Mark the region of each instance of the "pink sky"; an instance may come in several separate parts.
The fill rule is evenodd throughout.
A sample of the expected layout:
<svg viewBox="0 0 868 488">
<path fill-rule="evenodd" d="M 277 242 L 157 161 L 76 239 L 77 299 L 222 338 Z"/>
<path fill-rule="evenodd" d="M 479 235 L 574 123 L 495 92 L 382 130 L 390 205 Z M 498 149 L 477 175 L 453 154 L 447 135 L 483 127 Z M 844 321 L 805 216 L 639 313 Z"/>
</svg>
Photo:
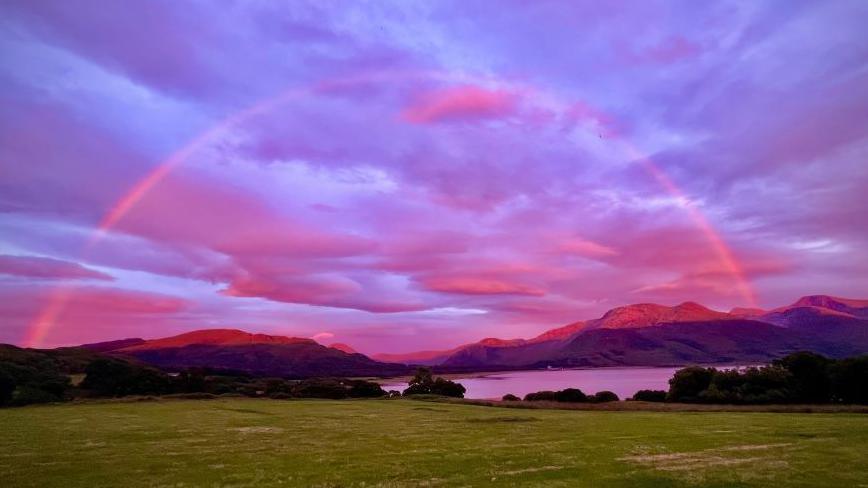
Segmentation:
<svg viewBox="0 0 868 488">
<path fill-rule="evenodd" d="M 384 2 L 372 4 L 264 3 L 8 1 L 0 7 L 0 222 L 0 342 L 52 346 L 130 337 L 153 338 L 195 329 L 227 327 L 346 343 L 365 353 L 449 347 L 485 337 L 525 337 L 629 303 L 697 301 L 723 311 L 735 306 L 774 307 L 814 293 L 868 298 L 868 39 L 861 21 L 868 15 L 866 2 L 577 2 Z"/>
</svg>

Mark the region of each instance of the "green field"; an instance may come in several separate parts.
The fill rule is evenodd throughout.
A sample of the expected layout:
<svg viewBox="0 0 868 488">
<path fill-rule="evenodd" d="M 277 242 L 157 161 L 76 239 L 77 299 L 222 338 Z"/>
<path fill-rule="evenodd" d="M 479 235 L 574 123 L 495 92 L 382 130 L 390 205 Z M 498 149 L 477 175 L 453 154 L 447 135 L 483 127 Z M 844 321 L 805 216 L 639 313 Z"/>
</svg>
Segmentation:
<svg viewBox="0 0 868 488">
<path fill-rule="evenodd" d="M 509 409 L 403 400 L 301 401 L 222 399 L 216 400 L 40 406 L 0 410 L 0 485 L 5 487 L 34 486 L 470 486 L 834 486 L 868 486 L 868 414 L 840 414 L 612 412 Z"/>
</svg>

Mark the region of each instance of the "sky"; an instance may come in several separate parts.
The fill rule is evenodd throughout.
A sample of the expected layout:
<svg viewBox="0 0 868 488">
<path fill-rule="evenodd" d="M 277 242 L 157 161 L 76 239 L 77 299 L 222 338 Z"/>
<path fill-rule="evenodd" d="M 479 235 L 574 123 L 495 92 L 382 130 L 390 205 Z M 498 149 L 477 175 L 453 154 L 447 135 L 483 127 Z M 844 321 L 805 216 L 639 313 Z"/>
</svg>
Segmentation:
<svg viewBox="0 0 868 488">
<path fill-rule="evenodd" d="M 0 8 L 0 342 L 47 347 L 130 337 L 154 338 L 196 329 L 224 327 L 346 343 L 365 353 L 445 348 L 487 337 L 526 337 L 630 303 L 695 301 L 717 309 L 781 306 L 809 293 L 868 299 L 868 2 L 519 1 L 351 2 L 7 0 Z"/>
</svg>

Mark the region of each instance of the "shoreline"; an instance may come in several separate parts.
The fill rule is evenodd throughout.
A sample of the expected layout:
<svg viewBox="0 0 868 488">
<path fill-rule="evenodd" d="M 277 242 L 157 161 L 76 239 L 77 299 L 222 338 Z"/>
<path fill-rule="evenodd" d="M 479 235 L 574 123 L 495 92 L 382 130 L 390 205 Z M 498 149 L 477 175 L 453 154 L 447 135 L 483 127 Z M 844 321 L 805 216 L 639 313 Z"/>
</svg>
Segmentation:
<svg viewBox="0 0 868 488">
<path fill-rule="evenodd" d="M 623 366 L 591 366 L 563 368 L 513 369 L 469 372 L 465 373 L 454 373 L 432 374 L 436 377 L 442 377 L 449 380 L 466 379 L 476 379 L 499 375 L 529 372 L 533 373 L 544 372 L 573 371 L 602 370 L 672 369 L 678 369 L 692 366 L 709 367 L 724 369 L 744 368 L 765 366 L 769 364 L 711 363 L 702 363 L 700 364 L 666 365 L 656 366 L 641 366 L 637 365 Z M 375 377 L 360 378 L 376 382 L 381 385 L 388 384 L 393 384 L 401 382 L 407 383 L 414 376 L 408 375 L 383 378 Z M 422 366 L 433 369 L 437 366 Z"/>
</svg>

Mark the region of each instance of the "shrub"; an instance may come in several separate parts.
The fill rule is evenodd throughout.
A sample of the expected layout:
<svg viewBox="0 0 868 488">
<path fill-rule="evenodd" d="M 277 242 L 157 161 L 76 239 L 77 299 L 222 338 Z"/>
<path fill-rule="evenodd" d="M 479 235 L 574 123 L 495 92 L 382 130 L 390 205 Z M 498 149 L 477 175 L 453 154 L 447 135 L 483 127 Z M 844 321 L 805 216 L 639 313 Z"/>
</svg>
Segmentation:
<svg viewBox="0 0 868 488">
<path fill-rule="evenodd" d="M 387 394 L 378 383 L 369 381 L 359 380 L 354 380 L 349 382 L 350 385 L 349 396 L 355 398 L 374 398 L 386 396 Z"/>
<path fill-rule="evenodd" d="M 515 395 L 511 394 L 507 394 L 502 397 L 502 401 L 520 401 L 521 399 Z"/>
<path fill-rule="evenodd" d="M 666 400 L 667 392 L 663 390 L 640 390 L 633 395 L 632 399 L 636 401 L 655 402 L 663 402 Z"/>
<path fill-rule="evenodd" d="M 0 406 L 7 404 L 12 399 L 16 386 L 16 382 L 12 375 L 1 369 L 0 370 Z"/>
<path fill-rule="evenodd" d="M 838 361 L 829 368 L 831 399 L 837 402 L 855 404 L 868 404 L 868 355 L 864 355 L 859 357 L 850 358 Z"/>
<path fill-rule="evenodd" d="M 176 391 L 187 393 L 201 392 L 205 392 L 208 388 L 206 375 L 204 369 L 200 368 L 191 368 L 180 372 L 178 376 L 175 380 L 176 386 Z"/>
<path fill-rule="evenodd" d="M 581 403 L 589 401 L 589 399 L 586 394 L 579 389 L 575 388 L 569 388 L 562 390 L 555 393 L 555 400 L 559 402 L 570 403 Z"/>
<path fill-rule="evenodd" d="M 431 387 L 431 393 L 433 394 L 451 397 L 463 398 L 466 391 L 465 387 L 459 383 L 448 380 L 438 376 Z"/>
<path fill-rule="evenodd" d="M 552 391 L 538 391 L 540 392 L 528 393 L 524 398 L 525 401 L 556 401 L 556 392 Z"/>
<path fill-rule="evenodd" d="M 11 402 L 12 405 L 20 406 L 32 404 L 56 402 L 61 400 L 61 398 L 41 389 L 28 385 L 24 385 L 24 386 L 17 388 Z"/>
<path fill-rule="evenodd" d="M 614 392 L 608 391 L 601 391 L 592 396 L 590 399 L 592 402 L 597 403 L 616 402 L 620 400 L 618 396 Z"/>
<path fill-rule="evenodd" d="M 414 377 L 410 380 L 408 388 L 404 390 L 403 395 L 419 395 L 430 394 L 462 398 L 466 390 L 464 386 L 458 383 L 440 377 L 433 379 L 432 373 L 430 368 L 419 368 Z"/>
<path fill-rule="evenodd" d="M 163 394 L 171 392 L 171 385 L 168 375 L 152 368 L 140 366 L 129 362 L 116 359 L 100 358 L 93 361 L 87 366 L 85 371 L 86 375 L 80 386 L 84 389 L 90 390 L 99 395 L 108 396 Z"/>
<path fill-rule="evenodd" d="M 699 395 L 708 388 L 716 370 L 713 368 L 704 368 L 695 366 L 679 369 L 669 381 L 670 388 L 667 397 L 667 401 L 686 402 L 694 402 L 699 400 Z"/>
<path fill-rule="evenodd" d="M 343 383 L 338 380 L 332 379 L 309 379 L 298 382 L 292 389 L 292 396 L 302 398 L 313 398 L 342 399 L 347 398 L 349 390 Z"/>
<path fill-rule="evenodd" d="M 774 365 L 784 368 L 791 374 L 790 385 L 791 401 L 803 403 L 821 403 L 828 402 L 830 398 L 831 388 L 829 373 L 830 360 L 820 355 L 810 352 L 798 352 L 773 362 Z"/>
</svg>

